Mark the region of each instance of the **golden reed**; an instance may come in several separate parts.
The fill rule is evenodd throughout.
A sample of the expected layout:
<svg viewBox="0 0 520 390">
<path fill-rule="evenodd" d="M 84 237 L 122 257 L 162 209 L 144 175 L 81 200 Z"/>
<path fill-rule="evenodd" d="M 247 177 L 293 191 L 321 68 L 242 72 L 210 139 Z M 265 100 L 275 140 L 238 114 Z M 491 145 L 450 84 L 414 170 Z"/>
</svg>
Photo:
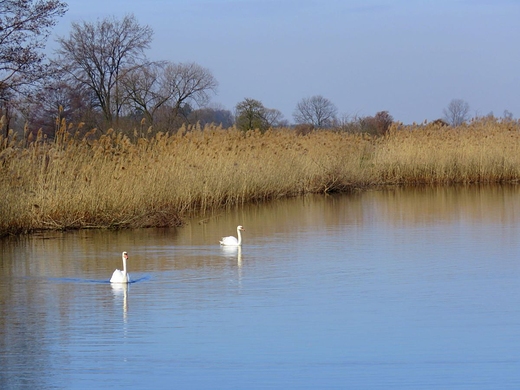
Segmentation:
<svg viewBox="0 0 520 390">
<path fill-rule="evenodd" d="M 520 177 L 520 123 L 516 121 L 478 120 L 464 126 L 454 128 L 431 125 L 410 126 L 396 125 L 383 137 L 376 138 L 365 135 L 322 130 L 299 136 L 292 129 L 278 129 L 265 132 L 209 127 L 202 129 L 195 127 L 183 128 L 171 135 L 159 133 L 152 137 L 129 136 L 110 130 L 98 139 L 93 137 L 93 131 L 80 138 L 76 127 L 62 123 L 54 140 L 47 140 L 40 133 L 36 138 L 17 141 L 12 133 L 6 138 L 0 138 L 0 236 L 44 229 L 95 228 L 123 228 L 179 225 L 186 216 L 205 213 L 228 206 L 302 194 L 347 191 L 371 186 L 421 184 L 486 183 L 516 182 Z"/>
</svg>

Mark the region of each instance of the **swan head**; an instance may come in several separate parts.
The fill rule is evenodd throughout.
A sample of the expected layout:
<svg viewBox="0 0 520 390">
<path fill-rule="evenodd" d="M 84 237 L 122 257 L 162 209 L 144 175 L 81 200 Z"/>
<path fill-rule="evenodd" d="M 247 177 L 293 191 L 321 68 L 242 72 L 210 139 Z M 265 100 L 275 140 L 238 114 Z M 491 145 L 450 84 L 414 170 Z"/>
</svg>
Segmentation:
<svg viewBox="0 0 520 390">
<path fill-rule="evenodd" d="M 127 258 L 128 260 L 128 254 L 125 250 L 123 253 L 122 251 L 122 258 L 126 260 Z"/>
<path fill-rule="evenodd" d="M 245 231 L 245 230 L 241 225 L 237 227 L 237 230 Z"/>
</svg>

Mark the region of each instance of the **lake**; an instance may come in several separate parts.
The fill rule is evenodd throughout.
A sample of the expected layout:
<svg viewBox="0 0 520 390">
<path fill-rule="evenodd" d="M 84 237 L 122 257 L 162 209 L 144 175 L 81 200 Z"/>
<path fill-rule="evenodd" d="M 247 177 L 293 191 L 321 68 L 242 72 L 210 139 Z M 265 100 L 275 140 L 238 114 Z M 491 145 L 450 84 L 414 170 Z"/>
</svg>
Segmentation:
<svg viewBox="0 0 520 390">
<path fill-rule="evenodd" d="M 101 231 L 51 232 L 0 241 L 0 389 L 174 389 L 519 389 L 520 385 L 520 186 L 469 187 L 392 189 L 331 196 L 310 196 L 243 207 L 191 220 L 184 228 Z M 128 268 L 133 282 L 125 287 L 108 283 L 114 269 L 122 267 L 121 251 L 129 251 Z M 239 249 L 220 248 L 219 239 L 224 235 L 236 235 L 236 225 L 244 225 L 243 244 Z"/>
</svg>

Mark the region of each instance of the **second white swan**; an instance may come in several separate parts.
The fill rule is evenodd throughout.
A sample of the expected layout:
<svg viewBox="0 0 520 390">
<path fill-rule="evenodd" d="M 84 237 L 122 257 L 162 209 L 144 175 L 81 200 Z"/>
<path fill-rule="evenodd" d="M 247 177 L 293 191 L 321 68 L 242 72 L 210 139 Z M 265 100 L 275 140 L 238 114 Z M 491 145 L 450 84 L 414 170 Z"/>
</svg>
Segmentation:
<svg viewBox="0 0 520 390">
<path fill-rule="evenodd" d="M 128 258 L 128 253 L 126 252 L 122 252 L 123 270 L 116 269 L 113 274 L 110 280 L 111 283 L 130 283 L 131 281 L 130 276 L 127 272 L 127 268 L 126 261 Z"/>
<path fill-rule="evenodd" d="M 237 232 L 238 240 L 237 238 L 233 236 L 223 237 L 220 241 L 220 245 L 229 246 L 241 246 L 242 242 L 241 230 L 242 231 L 246 230 L 241 226 L 237 226 Z"/>
</svg>

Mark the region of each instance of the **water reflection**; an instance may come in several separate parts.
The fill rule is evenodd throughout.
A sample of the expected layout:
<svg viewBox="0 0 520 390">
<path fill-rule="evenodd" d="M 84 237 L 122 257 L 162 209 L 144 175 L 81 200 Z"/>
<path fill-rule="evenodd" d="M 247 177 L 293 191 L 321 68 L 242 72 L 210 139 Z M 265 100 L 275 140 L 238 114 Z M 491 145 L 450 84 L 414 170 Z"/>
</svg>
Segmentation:
<svg viewBox="0 0 520 390">
<path fill-rule="evenodd" d="M 238 287 L 241 288 L 242 284 L 242 246 L 220 246 L 220 250 L 223 255 L 223 257 L 232 261 L 236 264 L 237 268 L 237 273 Z"/>
<path fill-rule="evenodd" d="M 220 246 L 220 249 L 224 257 L 230 259 L 236 260 L 236 264 L 240 269 L 242 265 L 242 247 L 240 246 Z"/>
<path fill-rule="evenodd" d="M 200 252 L 200 247 L 217 248 L 222 231 L 234 231 L 237 223 L 247 223 L 248 239 L 245 247 L 260 245 L 281 246 L 287 235 L 310 230 L 323 231 L 347 225 L 363 227 L 377 221 L 389 227 L 420 227 L 439 221 L 446 223 L 461 221 L 507 225 L 514 223 L 520 214 L 519 187 L 514 186 L 481 188 L 477 187 L 389 189 L 348 195 L 308 196 L 296 199 L 278 200 L 266 204 L 252 205 L 205 217 L 205 223 L 199 223 L 199 219 L 192 219 L 185 227 L 172 229 L 144 229 L 108 232 L 104 231 L 51 232 L 0 241 L 0 277 L 17 277 L 82 278 L 91 280 L 108 281 L 124 248 L 132 253 L 131 273 L 166 271 L 175 268 L 193 268 L 207 266 L 200 258 L 192 255 Z M 191 256 L 175 259 L 176 254 L 187 254 Z M 211 261 L 212 266 L 219 267 L 221 262 Z"/>
<path fill-rule="evenodd" d="M 128 296 L 129 288 L 130 288 L 128 283 L 111 283 L 112 290 L 115 298 L 117 302 L 119 302 L 122 296 L 123 300 L 122 304 L 123 318 L 125 323 L 127 322 L 128 316 Z"/>
</svg>

